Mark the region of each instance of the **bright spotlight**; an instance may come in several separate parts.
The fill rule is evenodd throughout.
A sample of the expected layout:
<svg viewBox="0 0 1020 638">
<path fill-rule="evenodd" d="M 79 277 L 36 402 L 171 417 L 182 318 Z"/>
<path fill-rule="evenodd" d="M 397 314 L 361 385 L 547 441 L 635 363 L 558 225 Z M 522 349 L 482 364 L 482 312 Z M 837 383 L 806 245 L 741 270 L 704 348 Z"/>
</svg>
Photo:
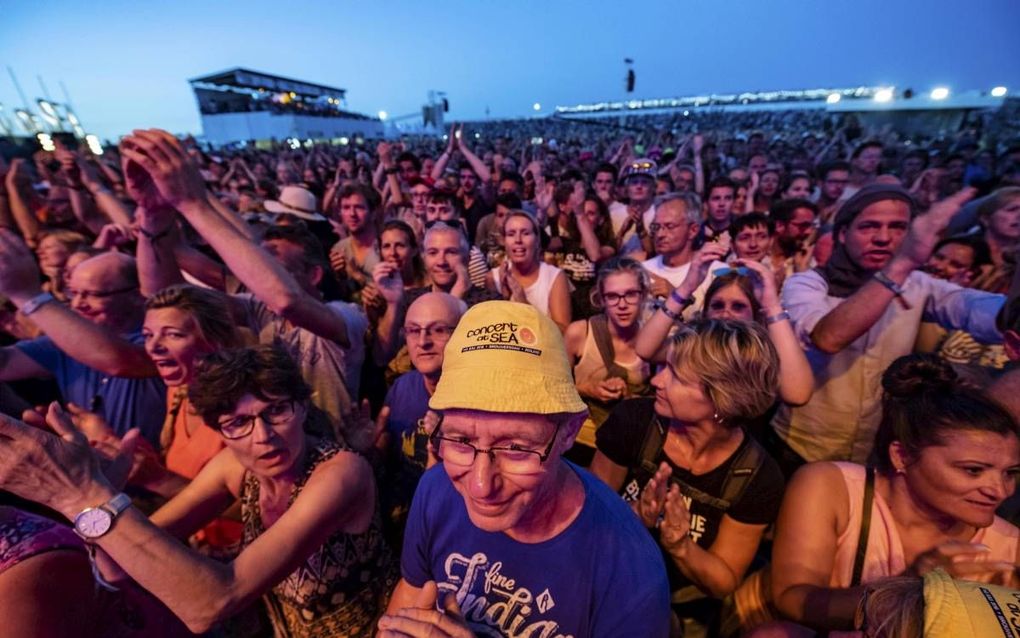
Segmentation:
<svg viewBox="0 0 1020 638">
<path fill-rule="evenodd" d="M 1007 93 L 1007 88 L 1004 86 L 995 86 L 991 91 L 991 96 L 996 97 L 1004 97 Z"/>
<path fill-rule="evenodd" d="M 387 120 L 388 114 L 385 110 L 380 110 L 378 113 L 378 118 L 383 121 Z"/>
<path fill-rule="evenodd" d="M 893 90 L 890 88 L 885 88 L 877 91 L 873 98 L 875 102 L 884 103 L 892 101 L 893 97 Z"/>
<path fill-rule="evenodd" d="M 841 101 L 841 95 L 838 93 L 830 93 L 825 100 L 829 104 L 835 104 Z"/>
<path fill-rule="evenodd" d="M 340 144 L 345 146 L 350 144 L 350 140 L 348 137 L 345 136 L 340 138 Z"/>
<path fill-rule="evenodd" d="M 90 134 L 85 136 L 85 139 L 90 151 L 95 155 L 103 155 L 103 150 L 99 138 L 95 135 Z"/>
<path fill-rule="evenodd" d="M 533 110 L 536 111 L 536 112 L 541 110 L 541 104 L 538 102 L 537 102 L 533 104 Z"/>
<path fill-rule="evenodd" d="M 937 87 L 931 91 L 930 95 L 931 99 L 936 100 L 942 100 L 946 99 L 949 95 L 949 89 L 945 87 Z"/>
</svg>

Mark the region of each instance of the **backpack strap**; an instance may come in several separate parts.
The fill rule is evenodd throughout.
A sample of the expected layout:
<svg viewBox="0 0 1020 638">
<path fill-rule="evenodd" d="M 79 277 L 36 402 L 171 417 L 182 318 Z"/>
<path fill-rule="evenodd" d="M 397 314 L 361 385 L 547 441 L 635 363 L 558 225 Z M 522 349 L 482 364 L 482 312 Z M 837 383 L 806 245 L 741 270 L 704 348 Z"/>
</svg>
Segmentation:
<svg viewBox="0 0 1020 638">
<path fill-rule="evenodd" d="M 609 331 L 607 318 L 603 313 L 592 317 L 588 320 L 591 328 L 594 340 L 605 367 L 608 373 L 607 377 L 617 377 L 627 380 L 627 371 L 621 366 L 615 362 L 615 352 L 612 343 L 612 338 Z"/>
<path fill-rule="evenodd" d="M 740 499 L 763 465 L 766 453 L 758 443 L 745 432 L 745 437 L 748 441 L 731 465 L 721 491 L 721 499 L 727 503 L 726 510 Z"/>
<path fill-rule="evenodd" d="M 851 587 L 859 586 L 861 578 L 868 546 L 872 508 L 874 492 L 875 472 L 874 468 L 869 466 L 866 470 L 866 478 L 864 491 L 862 515 L 859 536 L 852 574 Z"/>
<path fill-rule="evenodd" d="M 653 415 L 652 420 L 646 430 L 639 457 L 639 466 L 641 471 L 647 474 L 648 479 L 652 477 L 658 469 L 659 462 L 665 439 L 665 428 L 657 416 Z"/>
<path fill-rule="evenodd" d="M 683 494 L 695 501 L 723 512 L 728 511 L 742 496 L 762 465 L 766 454 L 753 440 L 749 440 L 733 461 L 722 486 L 719 496 L 714 496 L 691 486 L 685 482 L 675 477 L 669 479 L 680 487 Z"/>
</svg>

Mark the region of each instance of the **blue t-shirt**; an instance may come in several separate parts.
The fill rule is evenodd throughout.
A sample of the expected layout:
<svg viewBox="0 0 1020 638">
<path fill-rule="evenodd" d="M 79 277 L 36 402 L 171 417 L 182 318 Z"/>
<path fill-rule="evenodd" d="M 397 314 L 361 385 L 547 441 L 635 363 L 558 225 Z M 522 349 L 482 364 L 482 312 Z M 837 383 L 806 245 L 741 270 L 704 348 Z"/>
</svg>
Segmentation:
<svg viewBox="0 0 1020 638">
<path fill-rule="evenodd" d="M 427 439 L 424 435 L 417 435 L 417 422 L 424 417 L 428 409 L 429 396 L 422 374 L 416 370 L 412 370 L 397 378 L 387 393 L 384 404 L 390 410 L 386 424 L 386 430 L 391 436 L 395 444 L 399 444 L 402 455 L 422 472 L 425 468 L 428 460 Z"/>
<path fill-rule="evenodd" d="M 119 436 L 123 436 L 130 428 L 138 427 L 145 438 L 158 446 L 159 435 L 166 413 L 166 388 L 159 376 L 144 378 L 131 378 L 111 376 L 89 367 L 64 353 L 46 336 L 14 344 L 18 349 L 52 374 L 56 381 L 65 402 L 72 402 L 103 417 Z M 141 331 L 121 335 L 132 343 L 141 344 L 143 340 Z"/>
<path fill-rule="evenodd" d="M 669 635 L 669 588 L 661 555 L 654 541 L 622 499 L 591 474 L 568 463 L 583 483 L 585 500 L 581 512 L 567 528 L 552 539 L 534 544 L 521 543 L 500 532 L 485 532 L 472 525 L 463 501 L 440 463 L 425 473 L 415 494 L 407 524 L 402 559 L 402 577 L 412 586 L 421 587 L 429 580 L 436 581 L 441 593 L 452 591 L 474 632 L 487 636 L 527 636 L 531 638 L 637 636 L 651 638 Z"/>
</svg>

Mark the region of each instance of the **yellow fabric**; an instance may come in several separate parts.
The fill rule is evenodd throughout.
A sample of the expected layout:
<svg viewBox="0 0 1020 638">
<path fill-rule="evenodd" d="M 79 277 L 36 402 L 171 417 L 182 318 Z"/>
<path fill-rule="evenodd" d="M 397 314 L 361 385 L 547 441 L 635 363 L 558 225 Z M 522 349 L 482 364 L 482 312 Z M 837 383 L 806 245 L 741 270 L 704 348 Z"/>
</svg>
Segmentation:
<svg viewBox="0 0 1020 638">
<path fill-rule="evenodd" d="M 959 638 L 972 636 L 986 638 L 1004 637 L 1009 638 L 1020 638 L 1020 591 L 994 585 L 953 579 L 944 570 L 935 570 L 924 576 L 924 599 L 925 605 L 924 638 Z"/>
<path fill-rule="evenodd" d="M 430 408 L 438 410 L 450 408 L 471 409 L 494 412 L 514 412 L 538 414 L 579 413 L 587 409 L 577 392 L 560 330 L 552 320 L 530 305 L 506 301 L 491 301 L 478 304 L 469 309 L 461 319 L 445 348 L 442 376 L 429 403 Z"/>
</svg>

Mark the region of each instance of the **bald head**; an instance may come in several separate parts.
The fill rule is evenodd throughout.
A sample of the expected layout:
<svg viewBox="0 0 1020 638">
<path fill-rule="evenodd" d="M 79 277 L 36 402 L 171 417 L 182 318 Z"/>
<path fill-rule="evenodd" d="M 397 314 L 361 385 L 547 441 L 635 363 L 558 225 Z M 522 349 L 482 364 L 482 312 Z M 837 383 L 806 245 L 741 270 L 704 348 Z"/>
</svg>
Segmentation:
<svg viewBox="0 0 1020 638">
<path fill-rule="evenodd" d="M 447 293 L 441 292 L 429 292 L 416 299 L 409 307 L 405 318 L 404 327 L 410 359 L 415 368 L 424 376 L 437 378 L 442 368 L 444 348 L 453 330 L 466 310 L 466 304 L 461 300 Z"/>
<path fill-rule="evenodd" d="M 140 292 L 135 258 L 120 253 L 108 252 L 87 259 L 78 264 L 71 273 L 68 284 L 68 290 L 72 309 L 87 319 L 119 333 L 125 333 L 137 329 L 142 322 L 144 301 Z"/>
</svg>

